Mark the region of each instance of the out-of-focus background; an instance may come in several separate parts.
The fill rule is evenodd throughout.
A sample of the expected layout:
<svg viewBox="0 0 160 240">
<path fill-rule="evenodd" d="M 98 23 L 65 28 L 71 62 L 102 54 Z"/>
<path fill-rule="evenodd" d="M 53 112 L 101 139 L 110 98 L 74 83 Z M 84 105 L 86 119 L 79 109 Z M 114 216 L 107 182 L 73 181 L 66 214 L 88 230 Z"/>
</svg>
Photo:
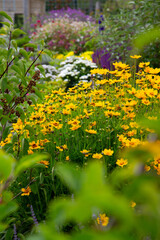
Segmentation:
<svg viewBox="0 0 160 240">
<path fill-rule="evenodd" d="M 35 15 L 43 15 L 48 12 L 52 10 L 56 10 L 64 8 L 81 9 L 84 13 L 92 15 L 99 11 L 102 11 L 103 7 L 107 4 L 109 8 L 114 9 L 112 8 L 117 8 L 122 5 L 125 6 L 126 2 L 129 2 L 129 0 L 106 0 L 98 0 L 100 1 L 94 0 L 0 0 L 0 10 L 2 10 L 6 12 L 14 19 L 14 23 L 19 27 L 29 18 L 33 17 Z"/>
</svg>

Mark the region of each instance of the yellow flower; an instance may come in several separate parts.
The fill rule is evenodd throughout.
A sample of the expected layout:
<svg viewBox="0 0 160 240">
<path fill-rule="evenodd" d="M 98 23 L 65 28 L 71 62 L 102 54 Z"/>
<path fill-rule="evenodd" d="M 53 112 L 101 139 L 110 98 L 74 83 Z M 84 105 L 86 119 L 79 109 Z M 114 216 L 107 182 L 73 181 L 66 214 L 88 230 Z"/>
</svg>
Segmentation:
<svg viewBox="0 0 160 240">
<path fill-rule="evenodd" d="M 21 196 L 29 196 L 31 192 L 31 188 L 28 186 L 27 188 L 23 188 L 21 189 L 22 193 Z"/>
<path fill-rule="evenodd" d="M 82 126 L 80 125 L 72 125 L 72 127 L 70 129 L 73 131 L 78 129 Z"/>
<path fill-rule="evenodd" d="M 137 204 L 133 201 L 132 200 L 130 204 L 133 209 L 136 205 Z"/>
<path fill-rule="evenodd" d="M 62 54 L 56 54 L 58 55 L 53 55 L 53 58 L 59 59 L 61 59 L 59 60 L 64 59 L 64 55 Z"/>
<path fill-rule="evenodd" d="M 30 149 L 29 148 L 28 153 L 29 155 L 35 153 Z"/>
<path fill-rule="evenodd" d="M 127 125 L 122 125 L 121 127 L 125 130 L 129 129 L 129 126 Z"/>
<path fill-rule="evenodd" d="M 29 143 L 30 147 L 30 149 L 40 149 L 41 147 L 39 145 L 39 139 L 37 142 L 33 141 Z"/>
<path fill-rule="evenodd" d="M 141 55 L 132 55 L 134 56 L 129 56 L 134 59 L 138 59 L 142 57 Z"/>
<path fill-rule="evenodd" d="M 122 158 L 120 160 L 119 158 L 116 162 L 117 165 L 123 168 L 123 166 L 128 164 L 128 161 Z"/>
<path fill-rule="evenodd" d="M 129 143 L 129 146 L 134 147 L 135 147 L 140 144 L 140 140 L 135 138 L 132 138 Z"/>
<path fill-rule="evenodd" d="M 150 105 L 152 103 L 150 101 L 146 99 L 142 99 L 142 103 L 146 105 Z"/>
<path fill-rule="evenodd" d="M 65 60 L 67 57 L 74 56 L 74 52 L 72 51 L 68 52 L 65 56 Z"/>
<path fill-rule="evenodd" d="M 103 157 L 102 154 L 101 154 L 96 153 L 92 155 L 92 158 L 99 159 L 101 159 Z"/>
<path fill-rule="evenodd" d="M 61 152 L 64 150 L 62 146 L 61 147 L 57 146 L 55 147 Z"/>
<path fill-rule="evenodd" d="M 62 112 L 64 115 L 68 115 L 71 114 L 71 110 L 69 109 L 70 110 L 64 109 L 63 108 Z"/>
<path fill-rule="evenodd" d="M 0 184 L 2 184 L 4 180 L 2 179 L 0 182 Z"/>
<path fill-rule="evenodd" d="M 1 141 L 0 144 L 1 147 L 5 146 L 7 143 L 3 141 Z"/>
<path fill-rule="evenodd" d="M 88 150 L 84 149 L 81 151 L 79 151 L 83 154 L 88 154 L 90 152 Z"/>
<path fill-rule="evenodd" d="M 69 156 L 66 156 L 66 161 L 69 161 L 70 160 Z"/>
<path fill-rule="evenodd" d="M 144 169 L 146 172 L 150 171 L 151 167 L 147 165 L 145 165 Z"/>
<path fill-rule="evenodd" d="M 102 152 L 103 154 L 108 156 L 112 156 L 114 151 L 110 149 L 104 149 Z"/>
<path fill-rule="evenodd" d="M 115 66 L 115 69 L 119 69 L 117 68 L 124 69 L 129 69 L 130 68 L 129 65 L 126 64 L 121 62 L 116 62 L 112 64 Z"/>
<path fill-rule="evenodd" d="M 151 116 L 153 117 L 149 116 L 148 119 L 151 120 L 157 120 L 157 117 Z"/>
<path fill-rule="evenodd" d="M 96 219 L 98 224 L 103 226 L 107 226 L 109 222 L 109 217 L 106 216 L 106 214 L 99 214 L 99 217 Z"/>
<path fill-rule="evenodd" d="M 97 131 L 92 129 L 88 130 L 86 129 L 85 131 L 91 134 L 97 134 Z"/>
<path fill-rule="evenodd" d="M 66 144 L 65 144 L 61 146 L 64 148 L 62 149 L 67 150 L 68 149 Z"/>
<path fill-rule="evenodd" d="M 143 68 L 149 65 L 151 63 L 149 62 L 141 62 L 140 64 L 139 62 L 139 67 L 142 68 Z"/>
<path fill-rule="evenodd" d="M 76 119 L 72 120 L 69 120 L 68 123 L 70 125 L 79 125 L 80 121 Z"/>
<path fill-rule="evenodd" d="M 128 137 L 130 137 L 134 136 L 137 132 L 136 130 L 132 130 L 131 132 L 130 130 L 127 134 Z"/>
<path fill-rule="evenodd" d="M 42 160 L 38 163 L 44 164 L 46 168 L 48 168 L 49 162 L 49 161 Z"/>
<path fill-rule="evenodd" d="M 150 97 L 151 98 L 158 94 L 158 91 L 153 89 L 147 89 L 146 87 L 145 91 L 146 95 Z"/>
</svg>

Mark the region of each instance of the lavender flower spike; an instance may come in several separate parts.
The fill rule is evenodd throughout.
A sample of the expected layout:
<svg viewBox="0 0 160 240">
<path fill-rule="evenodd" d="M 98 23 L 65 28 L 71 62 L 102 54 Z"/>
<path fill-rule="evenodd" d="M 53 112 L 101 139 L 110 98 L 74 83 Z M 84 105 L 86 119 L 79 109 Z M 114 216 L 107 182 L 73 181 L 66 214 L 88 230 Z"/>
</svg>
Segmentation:
<svg viewBox="0 0 160 240">
<path fill-rule="evenodd" d="M 39 224 L 37 220 L 36 216 L 34 212 L 32 204 L 31 206 L 30 204 L 31 214 L 35 225 L 38 226 Z"/>
<path fill-rule="evenodd" d="M 17 234 L 16 225 L 15 224 L 13 225 L 14 229 L 14 240 L 18 240 Z"/>
</svg>

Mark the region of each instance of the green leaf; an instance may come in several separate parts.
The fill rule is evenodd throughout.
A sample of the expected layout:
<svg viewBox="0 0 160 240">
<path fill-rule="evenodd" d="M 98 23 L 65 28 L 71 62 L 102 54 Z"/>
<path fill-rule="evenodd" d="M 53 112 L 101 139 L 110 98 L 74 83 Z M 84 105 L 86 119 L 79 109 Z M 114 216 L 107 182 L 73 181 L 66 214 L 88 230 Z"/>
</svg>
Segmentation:
<svg viewBox="0 0 160 240">
<path fill-rule="evenodd" d="M 13 236 L 13 229 L 9 228 L 6 232 L 5 236 L 5 240 L 9 240 L 14 238 L 12 238 Z"/>
<path fill-rule="evenodd" d="M 39 65 L 36 67 L 40 70 L 41 74 L 43 74 L 45 77 L 45 69 L 40 65 Z"/>
<path fill-rule="evenodd" d="M 18 86 L 19 80 L 16 76 L 9 76 L 8 79 L 10 83 L 14 83 L 12 82 L 17 83 Z"/>
<path fill-rule="evenodd" d="M 28 43 L 23 46 L 27 47 L 31 47 L 32 48 L 37 49 L 37 45 L 32 43 Z"/>
<path fill-rule="evenodd" d="M 12 101 L 12 96 L 9 94 L 4 94 L 5 97 L 8 103 L 10 103 L 11 99 Z"/>
<path fill-rule="evenodd" d="M 3 133 L 3 137 L 2 135 L 3 139 L 4 139 L 8 136 L 10 128 L 11 128 L 11 126 L 7 126 L 9 127 L 6 127 Z"/>
<path fill-rule="evenodd" d="M 25 240 L 26 240 L 25 236 L 23 234 L 19 233 L 17 234 L 18 238 L 18 239 Z"/>
<path fill-rule="evenodd" d="M 29 60 L 29 57 L 27 51 L 21 48 L 19 52 L 22 56 L 23 54 L 23 57 L 27 60 Z"/>
<path fill-rule="evenodd" d="M 5 45 L 6 43 L 6 39 L 2 38 L 0 38 L 0 45 Z"/>
<path fill-rule="evenodd" d="M 23 35 L 26 34 L 25 32 L 20 29 L 16 28 L 18 29 L 14 29 L 12 32 L 12 38 L 16 38 L 23 34 Z"/>
<path fill-rule="evenodd" d="M 11 42 L 15 49 L 17 50 L 17 42 L 14 40 L 11 41 Z"/>
<path fill-rule="evenodd" d="M 4 95 L 4 91 L 6 90 L 7 86 L 7 78 L 5 77 L 3 77 L 1 83 L 1 90 Z"/>
<path fill-rule="evenodd" d="M 81 174 L 80 170 L 76 170 L 76 166 L 72 165 L 65 164 L 61 165 L 63 164 L 58 164 L 56 167 L 56 173 L 64 182 L 72 191 L 78 191 L 80 188 L 80 172 Z"/>
<path fill-rule="evenodd" d="M 29 143 L 27 139 L 23 138 L 22 141 L 22 149 L 23 155 L 27 155 L 29 153 L 27 152 L 29 148 Z"/>
<path fill-rule="evenodd" d="M 7 19 L 11 22 L 13 23 L 13 21 L 11 17 L 5 12 L 4 11 L 0 11 L 0 15 Z"/>
<path fill-rule="evenodd" d="M 0 150 L 0 179 L 3 180 L 7 180 L 7 179 L 10 175 L 12 171 L 13 166 L 15 162 L 15 159 L 13 158 L 9 155 L 4 152 L 5 151 Z"/>
<path fill-rule="evenodd" d="M 5 25 L 10 28 L 11 26 L 9 22 L 0 22 L 1 24 Z"/>
<path fill-rule="evenodd" d="M 11 58 L 9 57 L 13 54 L 13 50 L 14 49 L 10 48 L 7 53 L 7 59 Z"/>
<path fill-rule="evenodd" d="M 36 96 L 37 95 L 42 101 L 43 99 L 43 97 L 41 93 L 38 89 L 34 88 Z"/>
<path fill-rule="evenodd" d="M 37 103 L 35 96 L 31 96 L 31 95 L 27 98 L 30 99 L 33 103 L 34 104 L 36 105 Z"/>
<path fill-rule="evenodd" d="M 45 160 L 49 158 L 49 155 L 47 154 L 39 154 L 35 153 L 35 154 L 25 156 L 21 158 L 17 165 L 15 169 L 15 175 L 17 176 L 28 168 L 30 168 L 34 166 L 34 165 L 42 160 Z"/>
<path fill-rule="evenodd" d="M 25 119 L 25 117 L 24 111 L 21 107 L 17 107 L 16 110 L 20 113 L 20 117 L 22 121 L 23 123 Z"/>
<path fill-rule="evenodd" d="M 3 125 L 8 121 L 10 121 L 10 118 L 8 116 L 4 115 L 0 116 L 2 117 L 1 124 Z"/>
<path fill-rule="evenodd" d="M 45 188 L 41 188 L 41 190 L 43 190 L 45 198 L 46 206 L 48 204 L 47 195 L 47 193 Z"/>
<path fill-rule="evenodd" d="M 7 227 L 7 224 L 1 223 L 0 221 L 0 232 L 4 231 Z"/>
<path fill-rule="evenodd" d="M 0 34 L 5 35 L 7 32 L 5 29 L 0 29 Z"/>
<path fill-rule="evenodd" d="M 19 66 L 15 65 L 14 65 L 10 68 L 12 69 L 20 75 L 22 75 L 22 72 Z"/>
<path fill-rule="evenodd" d="M 139 124 L 143 127 L 151 129 L 155 131 L 155 133 L 157 133 L 160 137 L 160 119 L 155 120 L 151 120 L 142 118 L 143 119 L 139 120 L 138 124 Z"/>
<path fill-rule="evenodd" d="M 134 44 L 136 48 L 143 49 L 144 47 L 145 46 L 152 42 L 153 42 L 158 39 L 160 38 L 160 28 L 158 27 L 156 27 L 152 29 L 140 34 L 139 35 L 133 42 L 133 44 Z"/>
<path fill-rule="evenodd" d="M 42 184 L 43 184 L 44 180 L 44 176 L 42 172 L 41 171 L 39 178 L 40 179 L 39 183 Z"/>
</svg>

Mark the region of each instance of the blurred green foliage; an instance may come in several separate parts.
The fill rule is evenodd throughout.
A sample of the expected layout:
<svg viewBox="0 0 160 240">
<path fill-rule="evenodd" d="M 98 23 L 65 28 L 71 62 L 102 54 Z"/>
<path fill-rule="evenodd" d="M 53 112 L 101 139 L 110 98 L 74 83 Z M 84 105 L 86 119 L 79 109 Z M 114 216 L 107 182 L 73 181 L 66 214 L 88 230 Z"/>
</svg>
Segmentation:
<svg viewBox="0 0 160 240">
<path fill-rule="evenodd" d="M 160 218 L 159 209 L 160 205 L 159 188 L 160 181 L 158 176 L 144 172 L 142 166 L 146 161 L 147 159 L 137 162 L 137 158 L 140 153 L 138 150 L 135 150 L 137 157 L 131 152 L 129 157 L 130 163 L 129 168 L 119 169 L 117 168 L 106 180 L 105 173 L 105 167 L 101 162 L 91 161 L 84 170 L 76 170 L 75 166 L 58 164 L 56 168 L 56 173 L 72 192 L 72 196 L 67 196 L 63 199 L 58 199 L 51 203 L 46 223 L 39 226 L 38 231 L 40 231 L 37 235 L 27 238 L 29 240 L 33 240 L 40 239 L 45 240 L 58 239 L 62 240 L 73 239 L 113 239 L 117 240 L 122 239 L 160 239 L 159 222 Z M 103 226 L 102 223 L 98 224 L 96 220 L 100 213 L 105 213 L 109 218 L 109 222 L 107 226 Z M 133 209 L 131 206 L 131 201 L 135 201 L 136 205 Z"/>
</svg>

